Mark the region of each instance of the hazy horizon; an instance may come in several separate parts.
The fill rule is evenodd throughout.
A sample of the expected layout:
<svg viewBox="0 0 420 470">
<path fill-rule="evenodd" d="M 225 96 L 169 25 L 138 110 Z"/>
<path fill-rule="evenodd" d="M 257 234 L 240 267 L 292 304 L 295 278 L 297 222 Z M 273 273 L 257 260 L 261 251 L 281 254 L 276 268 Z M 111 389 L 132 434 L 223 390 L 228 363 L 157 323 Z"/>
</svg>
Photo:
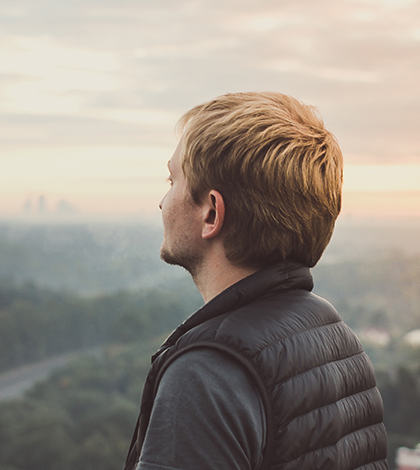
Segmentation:
<svg viewBox="0 0 420 470">
<path fill-rule="evenodd" d="M 276 90 L 294 96 L 318 108 L 328 129 L 335 134 L 343 150 L 346 162 L 343 215 L 357 217 L 420 217 L 420 66 L 417 59 L 420 55 L 420 0 L 297 0 L 293 2 L 266 0 L 259 2 L 232 0 L 211 2 L 180 0 L 157 0 L 152 3 L 133 0 L 87 0 L 83 2 L 46 2 L 42 0 L 16 0 L 13 4 L 0 6 L 0 164 L 0 217 L 17 217 L 44 195 L 51 211 L 64 199 L 68 210 L 76 209 L 86 215 L 121 217 L 141 213 L 154 214 L 165 191 L 166 165 L 176 146 L 174 127 L 179 117 L 192 106 L 227 92 Z"/>
</svg>

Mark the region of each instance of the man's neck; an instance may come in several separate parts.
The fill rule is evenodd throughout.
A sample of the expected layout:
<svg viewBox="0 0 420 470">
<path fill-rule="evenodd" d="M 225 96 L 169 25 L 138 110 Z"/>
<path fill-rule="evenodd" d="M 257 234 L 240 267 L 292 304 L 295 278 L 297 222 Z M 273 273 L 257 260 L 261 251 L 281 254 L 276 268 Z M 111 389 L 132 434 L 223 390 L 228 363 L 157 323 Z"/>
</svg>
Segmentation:
<svg viewBox="0 0 420 470">
<path fill-rule="evenodd" d="M 223 256 L 204 263 L 202 264 L 193 277 L 193 279 L 205 302 L 206 303 L 232 285 L 257 271 L 257 269 L 234 265 Z"/>
</svg>

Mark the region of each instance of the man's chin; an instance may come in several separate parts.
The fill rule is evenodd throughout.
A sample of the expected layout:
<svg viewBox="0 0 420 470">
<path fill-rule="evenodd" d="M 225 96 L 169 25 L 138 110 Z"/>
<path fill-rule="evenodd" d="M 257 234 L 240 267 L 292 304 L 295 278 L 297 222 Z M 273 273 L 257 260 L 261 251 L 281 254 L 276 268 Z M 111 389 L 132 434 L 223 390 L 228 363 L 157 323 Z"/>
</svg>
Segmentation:
<svg viewBox="0 0 420 470">
<path fill-rule="evenodd" d="M 168 264 L 182 267 L 186 270 L 192 275 L 194 276 L 196 269 L 199 264 L 199 258 L 192 256 L 183 256 L 177 255 L 169 251 L 162 245 L 160 252 L 160 256 L 162 260 Z"/>
<path fill-rule="evenodd" d="M 163 246 L 162 245 L 160 252 L 160 258 L 165 262 L 168 264 L 173 265 L 178 265 L 178 263 L 171 253 Z"/>
<path fill-rule="evenodd" d="M 180 267 L 185 267 L 183 262 L 182 259 L 166 249 L 166 247 L 162 245 L 160 252 L 160 256 L 162 260 L 168 264 L 173 265 L 182 266 Z"/>
</svg>

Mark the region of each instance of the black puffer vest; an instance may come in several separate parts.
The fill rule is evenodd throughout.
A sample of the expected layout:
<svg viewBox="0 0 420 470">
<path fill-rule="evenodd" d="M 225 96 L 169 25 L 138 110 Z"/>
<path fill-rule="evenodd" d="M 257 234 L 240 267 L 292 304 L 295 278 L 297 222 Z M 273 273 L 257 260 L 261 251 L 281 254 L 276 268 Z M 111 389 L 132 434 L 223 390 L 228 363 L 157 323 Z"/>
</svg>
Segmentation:
<svg viewBox="0 0 420 470">
<path fill-rule="evenodd" d="M 341 319 L 329 303 L 310 292 L 313 286 L 309 269 L 296 263 L 286 262 L 260 271 L 242 280 L 219 295 L 186 320 L 168 339 L 152 358 L 152 366 L 145 384 L 140 415 L 124 470 L 134 470 L 137 464 L 146 432 L 158 384 L 167 367 L 180 355 L 194 348 L 216 348 L 237 359 L 251 374 L 261 394 L 265 406 L 267 429 L 263 469 L 286 470 L 386 470 L 386 435 L 382 420 L 383 411 L 381 398 L 376 388 L 372 365 L 355 335 Z"/>
</svg>

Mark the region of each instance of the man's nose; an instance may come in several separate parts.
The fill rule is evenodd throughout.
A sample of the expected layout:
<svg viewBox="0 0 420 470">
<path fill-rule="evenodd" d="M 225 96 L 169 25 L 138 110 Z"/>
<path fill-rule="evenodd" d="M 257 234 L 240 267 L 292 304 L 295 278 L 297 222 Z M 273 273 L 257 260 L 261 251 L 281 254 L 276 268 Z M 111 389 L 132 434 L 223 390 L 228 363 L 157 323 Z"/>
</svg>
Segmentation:
<svg viewBox="0 0 420 470">
<path fill-rule="evenodd" d="M 162 210 L 162 206 L 166 196 L 166 194 L 162 199 L 159 204 L 159 209 Z"/>
</svg>

